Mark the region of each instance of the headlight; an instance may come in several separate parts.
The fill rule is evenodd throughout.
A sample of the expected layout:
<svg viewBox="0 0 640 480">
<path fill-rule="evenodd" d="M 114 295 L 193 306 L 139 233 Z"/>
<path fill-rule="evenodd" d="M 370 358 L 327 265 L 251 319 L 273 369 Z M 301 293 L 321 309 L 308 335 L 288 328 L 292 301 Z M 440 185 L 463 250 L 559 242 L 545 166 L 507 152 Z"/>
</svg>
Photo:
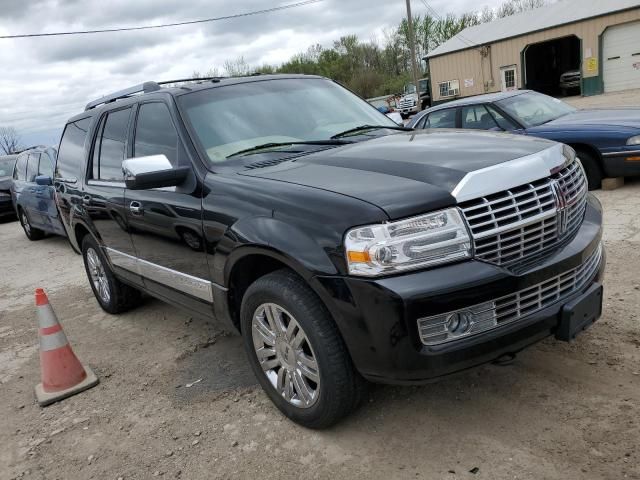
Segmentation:
<svg viewBox="0 0 640 480">
<path fill-rule="evenodd" d="M 361 276 L 377 276 L 444 263 L 471 257 L 471 241 L 459 211 L 453 208 L 395 222 L 358 227 L 347 232 L 345 239 L 345 247 L 349 274 Z"/>
<path fill-rule="evenodd" d="M 638 135 L 629 138 L 626 143 L 626 145 L 640 145 L 640 135 Z"/>
</svg>

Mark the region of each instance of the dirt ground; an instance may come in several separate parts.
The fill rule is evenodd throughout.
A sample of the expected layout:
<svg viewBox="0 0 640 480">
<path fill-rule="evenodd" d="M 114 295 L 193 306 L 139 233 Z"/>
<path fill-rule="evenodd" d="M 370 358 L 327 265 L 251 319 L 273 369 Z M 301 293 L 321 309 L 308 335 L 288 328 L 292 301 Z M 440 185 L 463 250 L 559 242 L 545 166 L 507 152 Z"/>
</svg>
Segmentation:
<svg viewBox="0 0 640 480">
<path fill-rule="evenodd" d="M 396 479 L 640 479 L 640 265 L 640 180 L 614 191 L 596 192 L 605 208 L 605 244 L 608 256 L 603 317 L 572 345 L 549 339 L 523 352 L 511 366 L 484 366 L 424 387 L 373 387 L 364 406 L 336 428 L 321 432 L 306 430 L 288 421 L 273 407 L 252 376 L 238 338 L 224 336 L 214 323 L 197 319 L 151 298 L 136 310 L 118 317 L 102 313 L 88 286 L 80 257 L 73 253 L 64 238 L 50 237 L 38 242 L 28 242 L 16 221 L 0 225 L 0 479 L 141 479 L 157 477 L 191 479 L 229 478 Z M 32 388 L 40 381 L 33 290 L 44 287 L 78 356 L 95 370 L 101 381 L 97 387 L 44 409 L 36 405 Z"/>
</svg>

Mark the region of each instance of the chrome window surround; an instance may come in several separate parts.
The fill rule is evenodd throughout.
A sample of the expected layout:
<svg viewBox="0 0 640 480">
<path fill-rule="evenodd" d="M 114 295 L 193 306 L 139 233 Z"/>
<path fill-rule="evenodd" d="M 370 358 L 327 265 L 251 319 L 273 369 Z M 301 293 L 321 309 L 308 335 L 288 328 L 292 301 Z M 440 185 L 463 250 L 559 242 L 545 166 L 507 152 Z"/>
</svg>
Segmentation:
<svg viewBox="0 0 640 480">
<path fill-rule="evenodd" d="M 594 277 L 600 267 L 603 250 L 601 242 L 592 254 L 579 266 L 530 287 L 508 295 L 463 309 L 434 316 L 417 319 L 418 332 L 422 343 L 429 346 L 445 343 L 500 327 L 531 315 L 566 298 L 584 288 Z M 447 332 L 447 321 L 452 315 L 463 312 L 468 314 L 472 320 L 469 331 L 462 335 L 451 337 Z"/>
<path fill-rule="evenodd" d="M 567 162 L 562 155 L 564 163 L 551 169 L 552 174 L 545 178 L 535 180 L 463 202 L 459 204 L 472 235 L 475 257 L 481 260 L 499 265 L 509 265 L 541 253 L 553 247 L 577 231 L 582 221 L 586 207 L 587 193 L 588 188 L 585 174 L 578 160 Z M 506 162 L 505 169 L 513 170 L 511 162 Z"/>
</svg>

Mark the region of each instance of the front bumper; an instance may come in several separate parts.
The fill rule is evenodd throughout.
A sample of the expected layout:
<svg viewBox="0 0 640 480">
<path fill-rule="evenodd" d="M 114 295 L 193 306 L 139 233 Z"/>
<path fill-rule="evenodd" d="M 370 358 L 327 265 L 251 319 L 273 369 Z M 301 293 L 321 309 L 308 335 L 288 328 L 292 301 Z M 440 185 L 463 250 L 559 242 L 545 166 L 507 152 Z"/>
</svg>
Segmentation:
<svg viewBox="0 0 640 480">
<path fill-rule="evenodd" d="M 473 260 L 389 278 L 371 279 L 348 277 L 315 277 L 317 287 L 321 290 L 326 304 L 337 322 L 357 369 L 369 380 L 385 383 L 421 383 L 514 353 L 556 332 L 563 307 L 602 279 L 605 262 L 604 251 L 595 272 L 580 289 L 543 309 L 493 329 L 446 343 L 428 346 L 420 341 L 417 319 L 469 307 L 517 292 L 562 274 L 581 265 L 600 247 L 602 231 L 602 211 L 599 203 L 593 196 L 589 196 L 584 221 L 573 240 L 548 257 L 522 271 L 514 271 L 479 261 Z"/>
<path fill-rule="evenodd" d="M 15 216 L 15 211 L 12 203 L 11 196 L 7 194 L 0 193 L 0 217 L 12 216 L 11 217 Z"/>
</svg>

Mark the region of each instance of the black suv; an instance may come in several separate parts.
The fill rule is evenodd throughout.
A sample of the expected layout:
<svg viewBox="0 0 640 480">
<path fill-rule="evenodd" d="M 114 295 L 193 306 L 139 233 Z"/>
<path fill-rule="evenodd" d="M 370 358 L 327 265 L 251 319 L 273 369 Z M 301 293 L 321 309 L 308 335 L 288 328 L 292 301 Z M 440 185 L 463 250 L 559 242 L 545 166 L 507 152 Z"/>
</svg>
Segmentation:
<svg viewBox="0 0 640 480">
<path fill-rule="evenodd" d="M 311 76 L 284 75 L 209 79 L 198 82 L 150 82 L 98 99 L 67 123 L 61 140 L 55 178 L 57 204 L 73 248 L 82 253 L 92 289 L 103 310 L 115 314 L 136 306 L 142 291 L 201 315 L 216 318 L 242 333 L 250 362 L 265 391 L 283 413 L 300 424 L 316 428 L 326 427 L 356 408 L 367 380 L 388 383 L 418 384 L 471 366 L 507 357 L 550 334 L 567 341 L 600 317 L 604 258 L 601 242 L 602 211 L 599 202 L 587 192 L 584 173 L 571 148 L 547 140 L 487 132 L 440 130 L 406 131 L 352 93 L 329 79 Z"/>
</svg>

